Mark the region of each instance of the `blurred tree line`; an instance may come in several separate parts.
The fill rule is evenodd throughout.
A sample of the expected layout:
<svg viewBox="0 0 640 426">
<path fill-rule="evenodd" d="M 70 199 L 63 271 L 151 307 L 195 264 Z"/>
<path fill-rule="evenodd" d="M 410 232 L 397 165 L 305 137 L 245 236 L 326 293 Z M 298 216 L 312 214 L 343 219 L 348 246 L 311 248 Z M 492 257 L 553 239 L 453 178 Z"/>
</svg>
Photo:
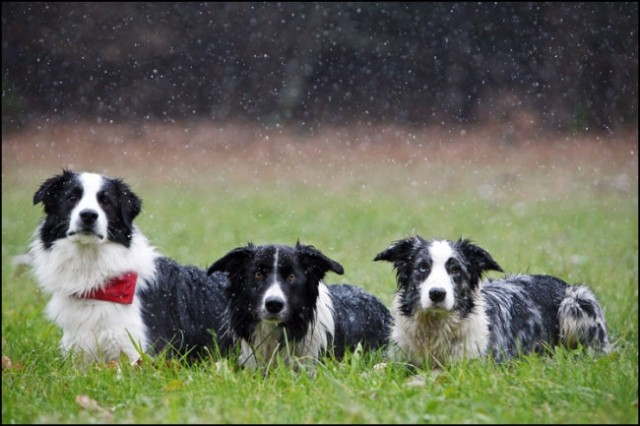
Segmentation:
<svg viewBox="0 0 640 426">
<path fill-rule="evenodd" d="M 54 3 L 2 2 L 3 125 L 19 126 L 40 115 L 102 120 L 169 121 L 190 118 L 218 120 L 249 120 L 269 124 L 297 123 L 303 126 L 380 122 L 421 125 L 515 120 L 520 114 L 543 128 L 566 130 L 616 128 L 638 124 L 638 3 L 374 3 L 362 2 L 316 3 L 226 2 L 204 3 Z"/>
</svg>

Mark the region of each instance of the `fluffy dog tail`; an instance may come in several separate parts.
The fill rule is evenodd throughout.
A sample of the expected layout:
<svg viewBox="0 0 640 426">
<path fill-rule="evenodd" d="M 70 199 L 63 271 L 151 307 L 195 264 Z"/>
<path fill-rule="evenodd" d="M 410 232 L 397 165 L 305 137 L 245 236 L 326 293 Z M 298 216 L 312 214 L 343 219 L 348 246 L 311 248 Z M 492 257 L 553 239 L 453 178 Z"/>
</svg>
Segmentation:
<svg viewBox="0 0 640 426">
<path fill-rule="evenodd" d="M 605 352 L 610 352 L 610 346 L 605 318 L 600 304 L 593 293 L 586 286 L 569 286 L 566 291 L 565 296 L 560 305 L 558 315 L 561 342 L 568 348 L 575 348 L 580 345 Z"/>
</svg>

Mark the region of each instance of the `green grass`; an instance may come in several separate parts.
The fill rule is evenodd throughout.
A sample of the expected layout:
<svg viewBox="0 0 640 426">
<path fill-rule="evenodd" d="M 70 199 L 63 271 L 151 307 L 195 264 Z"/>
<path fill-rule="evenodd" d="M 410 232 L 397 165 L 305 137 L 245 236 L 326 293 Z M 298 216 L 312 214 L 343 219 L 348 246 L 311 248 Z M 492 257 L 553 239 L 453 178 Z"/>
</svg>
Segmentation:
<svg viewBox="0 0 640 426">
<path fill-rule="evenodd" d="M 390 305 L 396 284 L 390 264 L 372 262 L 373 257 L 395 239 L 418 233 L 426 237 L 469 237 L 488 250 L 507 272 L 551 273 L 571 282 L 588 283 L 602 302 L 616 351 L 602 358 L 558 349 L 554 356 L 530 356 L 502 365 L 476 360 L 453 365 L 440 372 L 420 371 L 416 377 L 397 364 L 374 370 L 382 354 L 351 354 L 343 363 L 329 360 L 317 367 L 314 375 L 278 367 L 267 376 L 238 368 L 232 361 L 209 360 L 190 366 L 174 362 L 146 362 L 141 367 L 96 365 L 81 370 L 58 353 L 60 331 L 44 318 L 43 310 L 48 299 L 28 273 L 11 265 L 10 258 L 25 251 L 42 209 L 31 205 L 31 198 L 42 178 L 60 169 L 42 170 L 36 179 L 3 170 L 2 197 L 2 355 L 13 363 L 2 371 L 2 423 L 510 423 L 638 423 L 638 236 L 637 171 L 630 192 L 602 191 L 593 186 L 589 176 L 576 176 L 576 190 L 558 197 L 546 192 L 555 177 L 542 175 L 525 178 L 514 190 L 499 190 L 496 197 L 481 196 L 468 181 L 445 187 L 399 188 L 403 172 L 415 176 L 418 171 L 391 167 L 370 177 L 355 178 L 342 185 L 257 180 L 249 185 L 239 179 L 220 182 L 203 175 L 204 183 L 188 186 L 177 178 L 157 183 L 135 174 L 122 173 L 145 203 L 137 224 L 161 251 L 183 263 L 205 267 L 231 249 L 251 240 L 257 244 L 276 242 L 292 244 L 297 240 L 314 245 L 345 267 L 345 276 L 327 275 L 326 282 L 349 282 L 363 286 Z M 84 408 L 75 398 L 85 394 L 99 406 Z M 530 185 L 540 186 L 538 195 L 523 195 Z"/>
</svg>

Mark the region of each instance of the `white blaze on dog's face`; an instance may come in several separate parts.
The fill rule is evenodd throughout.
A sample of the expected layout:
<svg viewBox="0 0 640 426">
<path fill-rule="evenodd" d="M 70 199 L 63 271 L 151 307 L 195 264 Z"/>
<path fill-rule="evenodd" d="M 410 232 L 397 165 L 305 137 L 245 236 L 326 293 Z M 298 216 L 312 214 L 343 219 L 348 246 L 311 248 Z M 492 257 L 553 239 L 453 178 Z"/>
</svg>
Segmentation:
<svg viewBox="0 0 640 426">
<path fill-rule="evenodd" d="M 453 309 L 455 301 L 455 284 L 448 270 L 448 266 L 454 254 L 454 250 L 447 241 L 433 241 L 428 250 L 430 261 L 424 260 L 417 266 L 419 273 L 426 274 L 426 277 L 420 285 L 420 305 L 421 309 L 426 310 L 434 308 L 440 308 L 448 311 Z"/>
<path fill-rule="evenodd" d="M 278 323 L 289 318 L 289 304 L 283 288 L 282 278 L 279 269 L 278 260 L 279 262 L 279 250 L 277 247 L 273 256 L 274 257 L 272 271 L 262 278 L 266 280 L 267 288 L 263 295 L 262 302 L 259 308 L 259 318 L 264 321 Z"/>
<path fill-rule="evenodd" d="M 101 205 L 106 200 L 100 199 L 106 196 L 102 193 L 103 181 L 102 176 L 94 173 L 83 173 L 78 176 L 82 186 L 72 190 L 68 195 L 71 201 L 77 198 L 77 203 L 72 210 L 70 215 L 69 228 L 67 234 L 70 240 L 82 243 L 101 243 L 107 241 L 108 223 L 107 216 Z"/>
</svg>

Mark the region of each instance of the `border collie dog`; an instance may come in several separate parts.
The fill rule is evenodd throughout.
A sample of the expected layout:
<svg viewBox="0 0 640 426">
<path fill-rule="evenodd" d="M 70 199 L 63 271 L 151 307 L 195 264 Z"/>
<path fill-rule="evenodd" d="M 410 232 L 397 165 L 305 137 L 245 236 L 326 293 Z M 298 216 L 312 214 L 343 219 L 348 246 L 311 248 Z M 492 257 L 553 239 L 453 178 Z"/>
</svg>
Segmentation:
<svg viewBox="0 0 640 426">
<path fill-rule="evenodd" d="M 392 332 L 389 354 L 391 359 L 406 360 L 417 366 L 427 363 L 435 368 L 464 357 L 472 358 L 489 355 L 499 362 L 524 354 L 540 353 L 557 344 L 573 349 L 579 345 L 607 352 L 610 348 L 604 315 L 599 302 L 586 286 L 572 286 L 557 278 L 546 275 L 512 275 L 502 279 L 481 281 L 481 275 L 486 271 L 503 271 L 488 252 L 466 240 L 426 240 L 419 236 L 396 242 L 375 257 L 375 261 L 382 260 L 392 262 L 397 273 L 397 289 L 392 308 L 395 322 Z"/>
<path fill-rule="evenodd" d="M 123 352 L 133 364 L 140 358 L 139 350 L 158 353 L 168 345 L 169 354 L 187 355 L 191 360 L 217 345 L 224 352 L 226 345 L 224 341 L 215 339 L 222 322 L 221 314 L 226 306 L 223 288 L 226 278 L 221 274 L 209 276 L 205 271 L 192 266 L 182 266 L 158 253 L 132 222 L 141 210 L 141 201 L 122 180 L 93 173 L 80 173 L 64 170 L 59 174 L 45 181 L 33 196 L 34 204 L 43 203 L 45 217 L 37 228 L 28 253 L 29 259 L 40 287 L 52 295 L 46 310 L 48 318 L 60 326 L 63 332 L 61 347 L 66 352 L 79 352 L 84 361 L 113 361 Z"/>
<path fill-rule="evenodd" d="M 235 344 L 240 343 L 240 363 L 248 368 L 265 367 L 280 359 L 287 365 L 296 366 L 297 361 L 312 363 L 325 353 L 341 359 L 347 350 L 354 350 L 360 344 L 364 350 L 378 348 L 387 344 L 392 320 L 391 314 L 380 300 L 356 286 L 345 284 L 327 285 L 322 281 L 327 271 L 343 275 L 343 267 L 312 246 L 298 243 L 294 246 L 270 245 L 257 246 L 251 243 L 244 247 L 235 248 L 210 266 L 208 273 L 225 272 L 229 276 L 227 320 L 227 332 Z"/>
</svg>

